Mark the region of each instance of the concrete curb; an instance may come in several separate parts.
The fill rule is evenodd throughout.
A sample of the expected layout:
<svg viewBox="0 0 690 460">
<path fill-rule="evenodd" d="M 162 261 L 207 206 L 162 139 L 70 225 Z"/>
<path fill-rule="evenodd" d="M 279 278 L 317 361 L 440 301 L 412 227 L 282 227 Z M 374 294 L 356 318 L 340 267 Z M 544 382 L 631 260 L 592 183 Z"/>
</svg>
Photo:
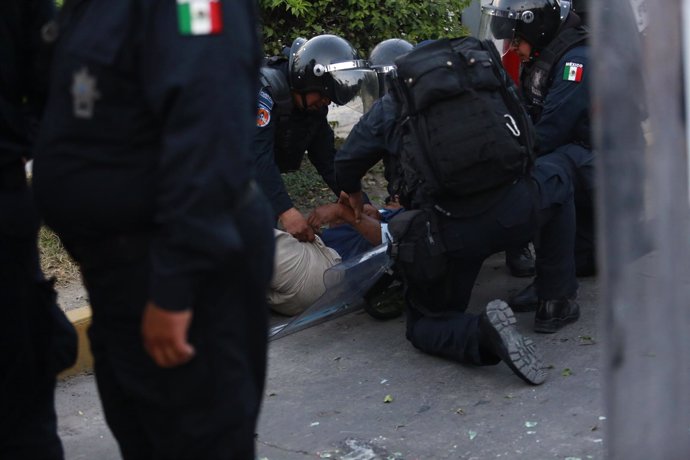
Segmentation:
<svg viewBox="0 0 690 460">
<path fill-rule="evenodd" d="M 59 374 L 58 379 L 66 379 L 80 374 L 93 372 L 93 357 L 90 350 L 90 346 L 87 331 L 91 323 L 91 309 L 89 305 L 71 310 L 65 312 L 68 318 L 75 328 L 78 335 L 78 355 L 75 365 Z"/>
</svg>

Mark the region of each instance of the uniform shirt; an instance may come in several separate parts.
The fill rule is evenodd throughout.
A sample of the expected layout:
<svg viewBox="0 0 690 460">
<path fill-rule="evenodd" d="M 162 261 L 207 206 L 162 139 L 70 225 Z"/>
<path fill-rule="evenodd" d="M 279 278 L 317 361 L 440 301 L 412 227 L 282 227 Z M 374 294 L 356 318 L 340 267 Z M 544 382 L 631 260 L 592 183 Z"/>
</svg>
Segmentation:
<svg viewBox="0 0 690 460">
<path fill-rule="evenodd" d="M 43 105 L 46 89 L 42 77 L 46 75 L 48 60 L 43 58 L 40 28 L 54 16 L 54 0 L 3 0 L 0 5 L 0 169 L 10 164 L 19 165 L 22 159 L 30 156 L 36 123 Z"/>
<path fill-rule="evenodd" d="M 553 68 L 544 103 L 544 107 L 540 117 L 535 123 L 538 152 L 544 154 L 551 152 L 561 146 L 571 143 L 579 144 L 589 148 L 591 144 L 590 131 L 590 96 L 589 83 L 591 72 L 589 64 L 589 46 L 578 46 L 568 50 L 565 54 Z"/>
<path fill-rule="evenodd" d="M 338 186 L 342 190 L 349 193 L 361 190 L 360 178 L 380 160 L 384 159 L 386 178 L 390 184 L 394 181 L 396 159 L 399 151 L 400 141 L 396 127 L 396 105 L 390 94 L 387 94 L 375 101 L 370 110 L 362 116 L 352 129 L 342 147 L 338 150 L 335 160 L 336 177 Z"/>
<path fill-rule="evenodd" d="M 75 0 L 70 11 L 65 11 L 55 52 L 51 89 L 37 148 L 34 178 L 37 198 L 47 222 L 62 237 L 75 242 L 144 232 L 152 236 L 150 298 L 162 308 L 177 310 L 192 306 L 194 281 L 224 264 L 227 257 L 243 247 L 235 222 L 233 207 L 245 194 L 253 172 L 250 150 L 254 131 L 258 71 L 261 57 L 257 34 L 252 26 L 257 6 L 250 0 L 223 0 L 210 16 L 189 15 L 185 21 L 173 0 Z"/>
<path fill-rule="evenodd" d="M 271 94 L 271 87 L 262 87 L 259 93 L 255 140 L 254 148 L 258 182 L 271 204 L 276 217 L 294 206 L 288 194 L 280 174 L 298 170 L 306 152 L 309 159 L 329 187 L 336 194 L 340 193 L 336 186 L 333 162 L 335 154 L 334 133 L 327 119 L 327 107 L 319 111 L 303 111 L 295 108 L 288 116 L 279 116 L 279 109 Z M 283 62 L 279 67 L 287 81 L 287 62 Z"/>
</svg>

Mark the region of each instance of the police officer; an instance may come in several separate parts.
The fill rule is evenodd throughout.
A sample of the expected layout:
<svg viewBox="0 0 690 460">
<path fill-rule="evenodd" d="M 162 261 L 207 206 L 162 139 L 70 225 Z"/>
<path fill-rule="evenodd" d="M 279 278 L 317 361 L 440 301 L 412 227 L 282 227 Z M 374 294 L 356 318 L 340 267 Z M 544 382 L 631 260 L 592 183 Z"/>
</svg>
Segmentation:
<svg viewBox="0 0 690 460">
<path fill-rule="evenodd" d="M 54 395 L 57 373 L 73 364 L 76 357 L 77 336 L 72 326 L 56 303 L 56 294 L 51 281 L 45 280 L 40 268 L 37 241 L 39 221 L 25 173 L 25 162 L 32 157 L 35 132 L 43 107 L 46 89 L 43 79 L 48 70 L 48 53 L 41 40 L 41 30 L 54 16 L 54 2 L 50 0 L 8 0 L 0 3 L 0 122 L 0 302 L 2 318 L 0 322 L 0 429 L 0 459 L 63 459 L 63 450 L 57 431 Z"/>
<path fill-rule="evenodd" d="M 537 167 L 528 179 L 523 179 L 471 201 L 454 203 L 464 217 L 449 217 L 440 213 L 435 213 L 442 242 L 446 249 L 447 266 L 442 275 L 428 284 L 416 282 L 408 275 L 406 266 L 401 267 L 406 281 L 407 337 L 414 346 L 428 353 L 476 365 L 496 364 L 502 360 L 521 378 L 532 385 L 542 383 L 546 377 L 532 341 L 520 335 L 514 326 L 515 320 L 509 307 L 502 301 L 491 302 L 482 315 L 465 314 L 475 281 L 484 260 L 493 253 L 522 244 L 534 235 L 537 213 L 541 230 L 540 245 L 537 257 L 538 286 L 542 304 L 565 304 L 571 309 L 567 316 L 534 318 L 537 332 L 552 332 L 579 317 L 579 308 L 574 300 L 577 287 L 572 259 L 573 215 L 572 189 L 568 175 L 557 167 Z M 374 103 L 373 108 L 362 117 L 336 156 L 336 175 L 339 185 L 345 193 L 342 197 L 360 214 L 362 206 L 360 181 L 366 171 L 385 155 L 391 155 L 390 161 L 404 166 L 399 154 L 402 142 L 398 103 L 390 93 Z M 431 200 L 417 184 L 405 183 L 405 179 L 397 178 L 403 203 L 407 209 L 431 209 Z M 540 195 L 535 200 L 532 182 L 536 183 Z"/>
<path fill-rule="evenodd" d="M 301 241 L 314 241 L 314 233 L 305 218 L 295 206 L 287 192 L 280 174 L 298 170 L 306 152 L 310 160 L 328 186 L 337 195 L 333 166 L 335 152 L 333 131 L 327 120 L 328 105 L 332 102 L 338 105 L 345 105 L 360 95 L 362 103 L 367 104 L 376 96 L 377 85 L 376 75 L 359 56 L 350 43 L 340 37 L 326 34 L 309 39 L 299 38 L 294 41 L 289 52 L 289 60 L 282 57 L 269 58 L 261 70 L 261 88 L 258 99 L 257 128 L 254 145 L 259 184 L 269 199 L 275 216 L 286 231 Z"/>
<path fill-rule="evenodd" d="M 511 41 L 504 49 L 512 49 L 523 62 L 520 78 L 522 93 L 527 108 L 535 124 L 539 161 L 556 163 L 571 171 L 575 187 L 576 221 L 576 240 L 575 249 L 577 276 L 590 276 L 596 272 L 593 192 L 594 188 L 594 157 L 591 150 L 588 30 L 582 25 L 579 16 L 570 9 L 571 2 L 552 0 L 494 0 L 488 5 L 483 6 L 480 34 L 498 41 Z M 510 300 L 515 309 L 526 310 L 533 308 L 537 301 L 534 285 L 530 285 Z"/>
<path fill-rule="evenodd" d="M 254 432 L 265 379 L 267 324 L 265 293 L 271 275 L 273 243 L 269 205 L 253 182 L 251 147 L 255 126 L 257 79 L 261 56 L 256 26 L 256 3 L 249 0 L 142 2 L 137 1 L 101 2 L 85 0 L 65 3 L 56 46 L 50 93 L 36 155 L 35 180 L 37 198 L 47 223 L 57 232 L 70 254 L 79 263 L 93 311 L 90 339 L 98 388 L 108 425 L 117 439 L 124 459 L 160 458 L 173 459 L 254 459 Z"/>
</svg>

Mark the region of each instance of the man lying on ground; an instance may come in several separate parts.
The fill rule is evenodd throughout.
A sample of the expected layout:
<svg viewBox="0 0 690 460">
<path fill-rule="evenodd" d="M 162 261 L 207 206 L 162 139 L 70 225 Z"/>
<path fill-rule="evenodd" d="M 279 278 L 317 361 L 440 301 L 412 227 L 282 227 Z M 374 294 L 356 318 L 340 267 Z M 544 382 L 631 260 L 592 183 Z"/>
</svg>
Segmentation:
<svg viewBox="0 0 690 460">
<path fill-rule="evenodd" d="M 274 272 L 267 297 L 272 310 L 283 315 L 292 316 L 299 314 L 307 308 L 325 292 L 326 287 L 323 280 L 323 274 L 328 268 L 365 252 L 381 244 L 387 232 L 386 223 L 388 219 L 402 210 L 396 200 L 387 200 L 386 207 L 379 212 L 371 205 L 360 221 L 356 222 L 352 208 L 342 203 L 331 203 L 317 207 L 306 220 L 318 235 L 313 243 L 299 241 L 288 233 L 278 230 L 274 231 L 276 247 L 274 263 Z"/>
</svg>

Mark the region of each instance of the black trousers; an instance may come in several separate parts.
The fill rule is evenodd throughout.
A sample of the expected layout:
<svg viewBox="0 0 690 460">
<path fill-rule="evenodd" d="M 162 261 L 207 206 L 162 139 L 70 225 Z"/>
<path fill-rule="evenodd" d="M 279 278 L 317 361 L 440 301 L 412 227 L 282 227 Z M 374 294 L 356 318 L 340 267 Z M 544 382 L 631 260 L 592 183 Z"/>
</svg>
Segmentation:
<svg viewBox="0 0 690 460">
<path fill-rule="evenodd" d="M 532 183 L 523 180 L 513 185 L 499 202 L 481 215 L 462 219 L 442 218 L 440 224 L 441 231 L 448 253 L 448 265 L 445 276 L 437 282 L 426 286 L 407 285 L 407 298 L 408 307 L 407 338 L 422 351 L 462 362 L 480 365 L 497 363 L 499 359 L 482 345 L 478 316 L 465 313 L 478 274 L 485 259 L 491 255 L 511 247 L 518 247 L 536 236 L 536 288 L 540 299 L 574 298 L 577 290 L 573 252 L 575 228 L 575 215 L 572 184 L 568 173 L 558 165 L 545 164 L 536 166 L 532 174 Z"/>
<path fill-rule="evenodd" d="M 39 265 L 37 239 L 39 225 L 30 191 L 25 185 L 3 188 L 0 184 L 0 311 L 2 318 L 0 322 L 0 415 L 0 458 L 9 460 L 18 459 L 63 459 L 63 450 L 57 432 L 54 396 L 57 373 L 72 364 L 76 358 L 76 333 L 56 303 L 56 295 L 51 282 L 45 280 Z"/>
<path fill-rule="evenodd" d="M 230 258 L 223 268 L 207 274 L 198 288 L 188 338 L 197 351 L 190 363 L 170 369 L 159 368 L 144 350 L 141 334 L 141 318 L 148 296 L 150 266 L 148 241 L 145 235 L 117 237 L 116 241 L 68 242 L 68 249 L 80 264 L 93 311 L 92 325 L 89 332 L 94 359 L 96 379 L 107 422 L 118 442 L 124 460 L 142 459 L 254 459 L 254 434 L 264 386 L 266 364 L 268 313 L 265 295 L 273 267 L 273 239 L 270 213 L 267 203 L 263 198 L 253 200 L 237 213 L 238 229 L 245 243 L 244 249 Z"/>
<path fill-rule="evenodd" d="M 574 249 L 575 253 L 575 262 L 578 273 L 583 272 L 590 273 L 596 264 L 595 207 L 594 201 L 595 183 L 594 155 L 592 151 L 576 144 L 567 144 L 546 155 L 539 157 L 537 162 L 541 164 L 552 164 L 566 170 L 570 175 L 573 182 L 576 219 L 576 236 Z"/>
</svg>

